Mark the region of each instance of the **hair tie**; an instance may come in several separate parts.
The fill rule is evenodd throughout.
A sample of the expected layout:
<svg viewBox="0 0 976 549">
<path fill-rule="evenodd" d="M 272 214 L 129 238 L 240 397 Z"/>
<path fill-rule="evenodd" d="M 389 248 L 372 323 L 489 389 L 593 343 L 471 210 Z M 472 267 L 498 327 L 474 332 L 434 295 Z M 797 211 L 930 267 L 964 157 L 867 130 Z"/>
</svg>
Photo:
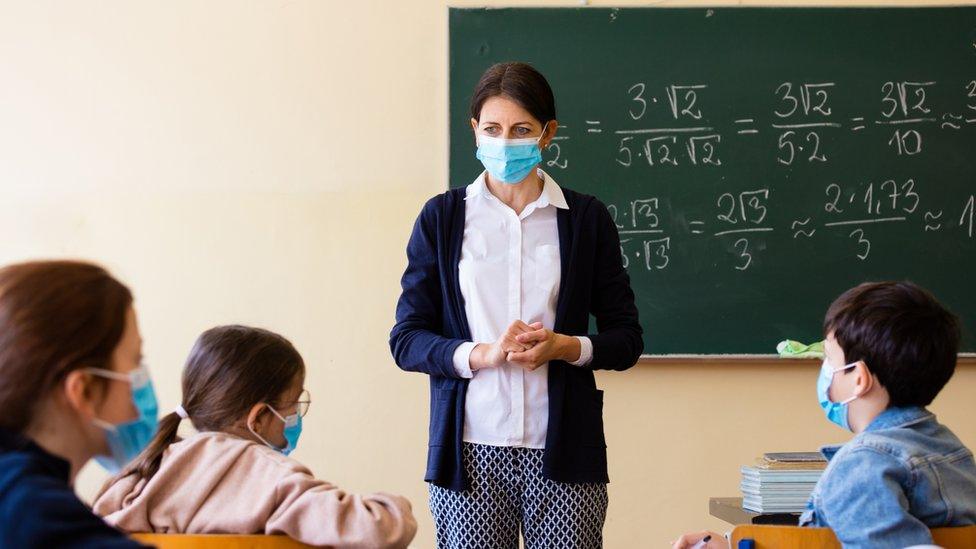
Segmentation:
<svg viewBox="0 0 976 549">
<path fill-rule="evenodd" d="M 175 413 L 182 419 L 188 419 L 189 417 L 188 413 L 182 405 L 177 405 L 174 410 Z"/>
</svg>

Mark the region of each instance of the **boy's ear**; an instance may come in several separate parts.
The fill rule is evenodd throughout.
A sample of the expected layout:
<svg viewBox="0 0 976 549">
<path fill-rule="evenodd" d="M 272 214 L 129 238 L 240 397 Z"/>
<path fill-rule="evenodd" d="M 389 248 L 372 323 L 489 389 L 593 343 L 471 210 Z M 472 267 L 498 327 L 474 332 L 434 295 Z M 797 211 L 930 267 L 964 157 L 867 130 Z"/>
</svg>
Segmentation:
<svg viewBox="0 0 976 549">
<path fill-rule="evenodd" d="M 857 362 L 854 370 L 856 377 L 855 381 L 856 385 L 855 391 L 858 396 L 863 396 L 871 390 L 876 381 L 874 376 L 863 360 Z"/>
</svg>

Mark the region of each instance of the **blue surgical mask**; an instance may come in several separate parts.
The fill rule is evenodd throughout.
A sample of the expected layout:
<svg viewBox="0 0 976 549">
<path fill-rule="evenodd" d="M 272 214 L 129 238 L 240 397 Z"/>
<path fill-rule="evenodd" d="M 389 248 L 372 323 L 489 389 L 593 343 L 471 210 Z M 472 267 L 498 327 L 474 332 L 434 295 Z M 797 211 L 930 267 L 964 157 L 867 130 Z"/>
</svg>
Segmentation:
<svg viewBox="0 0 976 549">
<path fill-rule="evenodd" d="M 302 416 L 298 413 L 287 416 L 282 416 L 279 412 L 269 405 L 267 405 L 269 410 L 284 423 L 284 429 L 283 434 L 287 442 L 283 449 L 272 444 L 262 437 L 248 424 L 248 430 L 269 447 L 287 456 L 296 448 L 302 429 Z"/>
<path fill-rule="evenodd" d="M 130 383 L 133 403 L 140 416 L 132 421 L 119 424 L 112 424 L 95 417 L 91 422 L 104 431 L 110 454 L 95 456 L 96 461 L 110 473 L 115 474 L 142 451 L 149 444 L 156 432 L 158 416 L 158 405 L 153 384 L 146 367 L 142 365 L 127 374 L 99 368 L 87 368 L 85 372 L 101 377 Z"/>
<path fill-rule="evenodd" d="M 542 160 L 541 150 L 539 146 L 542 136 L 522 139 L 507 139 L 478 134 L 478 146 L 476 156 L 481 162 L 492 177 L 506 184 L 516 184 L 524 180 Z M 543 136 L 546 131 L 543 127 Z"/>
<path fill-rule="evenodd" d="M 830 400 L 829 391 L 833 378 L 836 373 L 850 369 L 856 366 L 856 362 L 835 369 L 831 367 L 825 358 L 823 362 L 817 384 L 817 391 L 819 403 L 829 421 L 847 430 L 851 430 L 848 417 L 849 413 L 848 404 L 859 397 L 855 395 L 840 402 L 834 402 Z"/>
</svg>

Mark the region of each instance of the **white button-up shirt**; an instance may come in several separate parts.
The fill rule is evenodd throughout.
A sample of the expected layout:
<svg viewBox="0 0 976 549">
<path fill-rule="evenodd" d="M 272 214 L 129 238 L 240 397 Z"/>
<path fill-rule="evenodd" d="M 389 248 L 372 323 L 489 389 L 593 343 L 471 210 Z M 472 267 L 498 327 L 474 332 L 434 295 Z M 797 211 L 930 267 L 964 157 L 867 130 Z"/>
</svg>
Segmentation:
<svg viewBox="0 0 976 549">
<path fill-rule="evenodd" d="M 532 371 L 510 363 L 471 372 L 469 359 L 472 349 L 479 343 L 493 344 L 515 320 L 521 320 L 528 324 L 540 321 L 547 329 L 553 329 L 561 272 L 557 209 L 568 209 L 563 192 L 551 177 L 539 170 L 544 183 L 541 195 L 518 215 L 489 191 L 484 173 L 466 188 L 465 222 L 459 269 L 460 289 L 465 302 L 465 311 L 473 342 L 463 343 L 454 353 L 454 367 L 459 374 L 470 379 L 466 398 L 463 440 L 471 443 L 544 449 L 548 422 L 548 363 Z M 592 344 L 587 337 L 579 337 L 581 348 L 580 358 L 571 364 L 582 367 L 592 360 Z"/>
</svg>

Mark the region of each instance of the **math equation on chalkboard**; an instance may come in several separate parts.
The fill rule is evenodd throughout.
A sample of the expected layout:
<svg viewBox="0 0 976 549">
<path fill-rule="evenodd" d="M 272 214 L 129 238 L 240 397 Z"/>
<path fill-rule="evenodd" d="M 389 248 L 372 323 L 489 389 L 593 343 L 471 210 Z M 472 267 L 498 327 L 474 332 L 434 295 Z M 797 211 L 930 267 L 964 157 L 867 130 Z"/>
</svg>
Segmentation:
<svg viewBox="0 0 976 549">
<path fill-rule="evenodd" d="M 699 239 L 726 239 L 727 259 L 724 264 L 729 270 L 748 271 L 763 251 L 764 233 L 780 232 L 795 240 L 814 239 L 825 233 L 844 236 L 850 257 L 869 262 L 872 256 L 872 237 L 889 224 L 907 224 L 923 233 L 951 233 L 953 238 L 974 239 L 976 192 L 961 192 L 947 197 L 927 168 L 911 174 L 911 159 L 940 154 L 937 147 L 926 147 L 932 139 L 957 134 L 976 144 L 976 78 L 951 82 L 928 80 L 890 80 L 877 83 L 875 96 L 867 99 L 862 113 L 844 114 L 834 107 L 834 98 L 845 93 L 843 85 L 828 81 L 784 81 L 761 92 L 768 97 L 769 108 L 764 112 L 740 112 L 723 121 L 708 112 L 708 105 L 720 102 L 706 82 L 658 84 L 635 80 L 617 94 L 620 100 L 613 122 L 585 116 L 572 124 L 560 125 L 557 135 L 546 148 L 544 166 L 557 178 L 574 163 L 573 150 L 585 147 L 587 162 L 592 161 L 597 146 L 607 162 L 645 177 L 663 176 L 677 167 L 719 174 L 733 160 L 727 156 L 732 142 L 763 139 L 768 145 L 764 155 L 750 161 L 774 166 L 768 181 L 756 181 L 754 187 L 733 189 L 708 197 L 696 196 L 698 216 L 692 216 L 650 187 L 646 193 L 606 204 L 621 237 L 621 252 L 625 267 L 659 271 L 675 267 L 674 247 L 692 245 Z M 827 172 L 819 179 L 809 176 L 803 185 L 818 185 L 820 199 L 790 206 L 791 213 L 803 213 L 774 223 L 770 213 L 774 194 L 793 192 L 782 187 L 775 174 L 801 164 L 830 166 L 831 162 L 858 160 L 857 140 L 871 140 L 884 148 L 891 161 L 899 160 L 899 174 L 845 181 L 843 175 Z M 938 205 L 926 200 L 926 188 L 939 195 Z M 935 91 L 952 100 L 934 104 L 931 98 Z M 976 189 L 976 174 L 968 174 L 975 184 L 963 188 Z M 703 202 L 711 205 L 710 211 L 699 208 Z"/>
</svg>

